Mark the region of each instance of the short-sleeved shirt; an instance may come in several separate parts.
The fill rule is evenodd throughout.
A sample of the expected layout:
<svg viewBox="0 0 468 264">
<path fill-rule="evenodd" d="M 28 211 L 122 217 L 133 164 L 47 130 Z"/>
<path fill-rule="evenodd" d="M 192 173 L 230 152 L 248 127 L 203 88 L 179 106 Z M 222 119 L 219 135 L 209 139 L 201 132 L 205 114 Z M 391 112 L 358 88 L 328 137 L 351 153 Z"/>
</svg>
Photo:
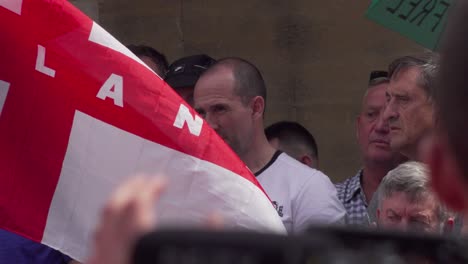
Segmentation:
<svg viewBox="0 0 468 264">
<path fill-rule="evenodd" d="M 339 200 L 343 203 L 347 213 L 345 219 L 346 225 L 363 225 L 365 226 L 369 224 L 369 218 L 367 209 L 368 205 L 367 204 L 365 195 L 362 187 L 361 182 L 363 172 L 362 168 L 356 175 L 348 179 L 343 182 L 335 184 L 337 191 Z"/>
<path fill-rule="evenodd" d="M 278 151 L 267 165 L 263 169 L 256 173 L 257 179 L 260 183 L 270 198 L 280 217 L 288 233 L 296 233 L 304 231 L 312 224 L 328 224 L 343 223 L 345 213 L 345 209 L 338 199 L 335 187 L 326 175 L 301 163 L 284 153 Z"/>
<path fill-rule="evenodd" d="M 60 252 L 47 246 L 22 237 L 6 230 L 0 229 L 0 263 L 17 264 L 65 264 L 70 262 L 71 258 Z"/>
</svg>

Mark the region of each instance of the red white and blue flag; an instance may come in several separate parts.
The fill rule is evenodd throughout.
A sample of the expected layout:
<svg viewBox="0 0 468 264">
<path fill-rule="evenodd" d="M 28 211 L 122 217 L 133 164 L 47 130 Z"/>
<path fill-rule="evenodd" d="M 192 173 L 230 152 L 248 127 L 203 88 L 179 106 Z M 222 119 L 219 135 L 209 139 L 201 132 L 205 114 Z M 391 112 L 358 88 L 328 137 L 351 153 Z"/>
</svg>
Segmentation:
<svg viewBox="0 0 468 264">
<path fill-rule="evenodd" d="M 190 225 L 200 223 L 212 212 L 219 212 L 223 217 L 227 227 L 273 232 L 285 232 L 279 217 L 256 179 L 240 160 L 192 109 L 159 77 L 101 27 L 64 0 L 0 0 L 0 227 L 60 250 L 78 260 L 84 260 L 100 210 L 113 188 L 129 176 L 138 173 L 165 175 L 169 178 L 169 185 L 158 206 L 158 222 L 161 226 L 172 225 Z"/>
</svg>

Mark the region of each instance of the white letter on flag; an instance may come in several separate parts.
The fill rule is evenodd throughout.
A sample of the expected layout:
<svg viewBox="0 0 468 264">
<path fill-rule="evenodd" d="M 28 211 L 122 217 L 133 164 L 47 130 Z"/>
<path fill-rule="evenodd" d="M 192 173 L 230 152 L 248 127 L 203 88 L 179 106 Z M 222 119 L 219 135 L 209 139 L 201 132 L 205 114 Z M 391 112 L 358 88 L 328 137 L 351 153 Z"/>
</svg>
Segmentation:
<svg viewBox="0 0 468 264">
<path fill-rule="evenodd" d="M 21 15 L 22 4 L 22 0 L 0 0 L 0 6 L 2 6 L 11 11 L 19 15 Z"/>
<path fill-rule="evenodd" d="M 38 52 L 35 69 L 40 72 L 53 78 L 55 77 L 55 70 L 52 69 L 46 66 L 45 65 L 45 60 L 46 50 L 44 46 L 38 45 Z"/>
<path fill-rule="evenodd" d="M 185 105 L 181 104 L 177 115 L 173 125 L 178 128 L 182 129 L 185 123 L 187 123 L 188 128 L 191 134 L 198 136 L 200 135 L 203 123 L 203 119 L 198 116 L 199 115 L 192 116 L 189 110 Z"/>
<path fill-rule="evenodd" d="M 10 83 L 0 80 L 0 115 L 1 115 L 4 104 L 5 103 L 9 88 L 10 84 Z"/>
<path fill-rule="evenodd" d="M 103 100 L 104 100 L 108 97 L 114 100 L 114 104 L 118 106 L 123 107 L 123 77 L 115 74 L 111 74 L 111 75 L 106 81 L 98 92 L 97 97 Z"/>
</svg>

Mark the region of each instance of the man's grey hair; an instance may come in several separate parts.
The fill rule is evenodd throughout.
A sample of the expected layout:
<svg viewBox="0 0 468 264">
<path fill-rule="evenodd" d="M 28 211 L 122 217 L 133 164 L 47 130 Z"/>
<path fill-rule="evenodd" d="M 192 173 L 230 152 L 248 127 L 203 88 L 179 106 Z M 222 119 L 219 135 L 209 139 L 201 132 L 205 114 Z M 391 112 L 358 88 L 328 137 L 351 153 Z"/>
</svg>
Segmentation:
<svg viewBox="0 0 468 264">
<path fill-rule="evenodd" d="M 417 203 L 425 199 L 435 199 L 437 204 L 436 215 L 441 225 L 445 223 L 449 215 L 446 209 L 437 199 L 430 186 L 430 180 L 429 171 L 426 165 L 420 162 L 411 161 L 402 164 L 389 172 L 382 180 L 376 193 L 378 208 L 381 208 L 382 201 L 396 193 L 405 193 L 408 199 L 413 203 Z"/>
<path fill-rule="evenodd" d="M 401 72 L 409 69 L 414 67 L 420 69 L 420 74 L 418 79 L 418 83 L 425 91 L 428 97 L 428 98 L 432 98 L 434 94 L 434 88 L 438 70 L 439 66 L 439 54 L 432 52 L 427 52 L 420 55 L 410 56 L 406 56 L 395 59 L 389 66 L 388 73 L 389 71 L 389 79 L 393 79 L 398 77 Z"/>
</svg>

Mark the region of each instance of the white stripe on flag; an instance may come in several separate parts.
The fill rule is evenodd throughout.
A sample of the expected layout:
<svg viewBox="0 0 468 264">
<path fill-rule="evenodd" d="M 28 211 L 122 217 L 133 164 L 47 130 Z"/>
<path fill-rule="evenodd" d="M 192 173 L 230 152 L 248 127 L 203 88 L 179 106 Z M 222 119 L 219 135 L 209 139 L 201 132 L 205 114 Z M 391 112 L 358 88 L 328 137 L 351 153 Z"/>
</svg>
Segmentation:
<svg viewBox="0 0 468 264">
<path fill-rule="evenodd" d="M 96 119 L 83 113 L 76 111 L 65 159 L 57 188 L 53 197 L 42 242 L 66 253 L 78 260 L 83 260 L 87 253 L 84 245 L 89 245 L 93 229 L 97 221 L 98 212 L 114 187 L 130 175 L 139 172 L 149 174 L 164 175 L 169 178 L 169 187 L 162 197 L 157 209 L 159 226 L 175 225 L 180 226 L 201 225 L 210 213 L 217 212 L 224 217 L 227 228 L 247 229 L 260 231 L 285 233 L 284 226 L 270 202 L 263 192 L 251 182 L 232 172 L 214 164 L 149 141 Z"/>
<path fill-rule="evenodd" d="M 5 105 L 6 98 L 8 94 L 10 83 L 0 80 L 0 116 L 1 114 L 3 109 L 4 103 Z"/>
<path fill-rule="evenodd" d="M 97 23 L 93 21 L 93 23 L 90 34 L 88 40 L 95 43 L 111 49 L 127 56 L 133 59 L 144 66 L 148 69 L 154 72 L 151 68 L 146 65 L 141 59 L 134 54 L 125 46 L 116 39 Z M 158 77 L 162 78 L 161 77 L 155 73 Z"/>
</svg>

